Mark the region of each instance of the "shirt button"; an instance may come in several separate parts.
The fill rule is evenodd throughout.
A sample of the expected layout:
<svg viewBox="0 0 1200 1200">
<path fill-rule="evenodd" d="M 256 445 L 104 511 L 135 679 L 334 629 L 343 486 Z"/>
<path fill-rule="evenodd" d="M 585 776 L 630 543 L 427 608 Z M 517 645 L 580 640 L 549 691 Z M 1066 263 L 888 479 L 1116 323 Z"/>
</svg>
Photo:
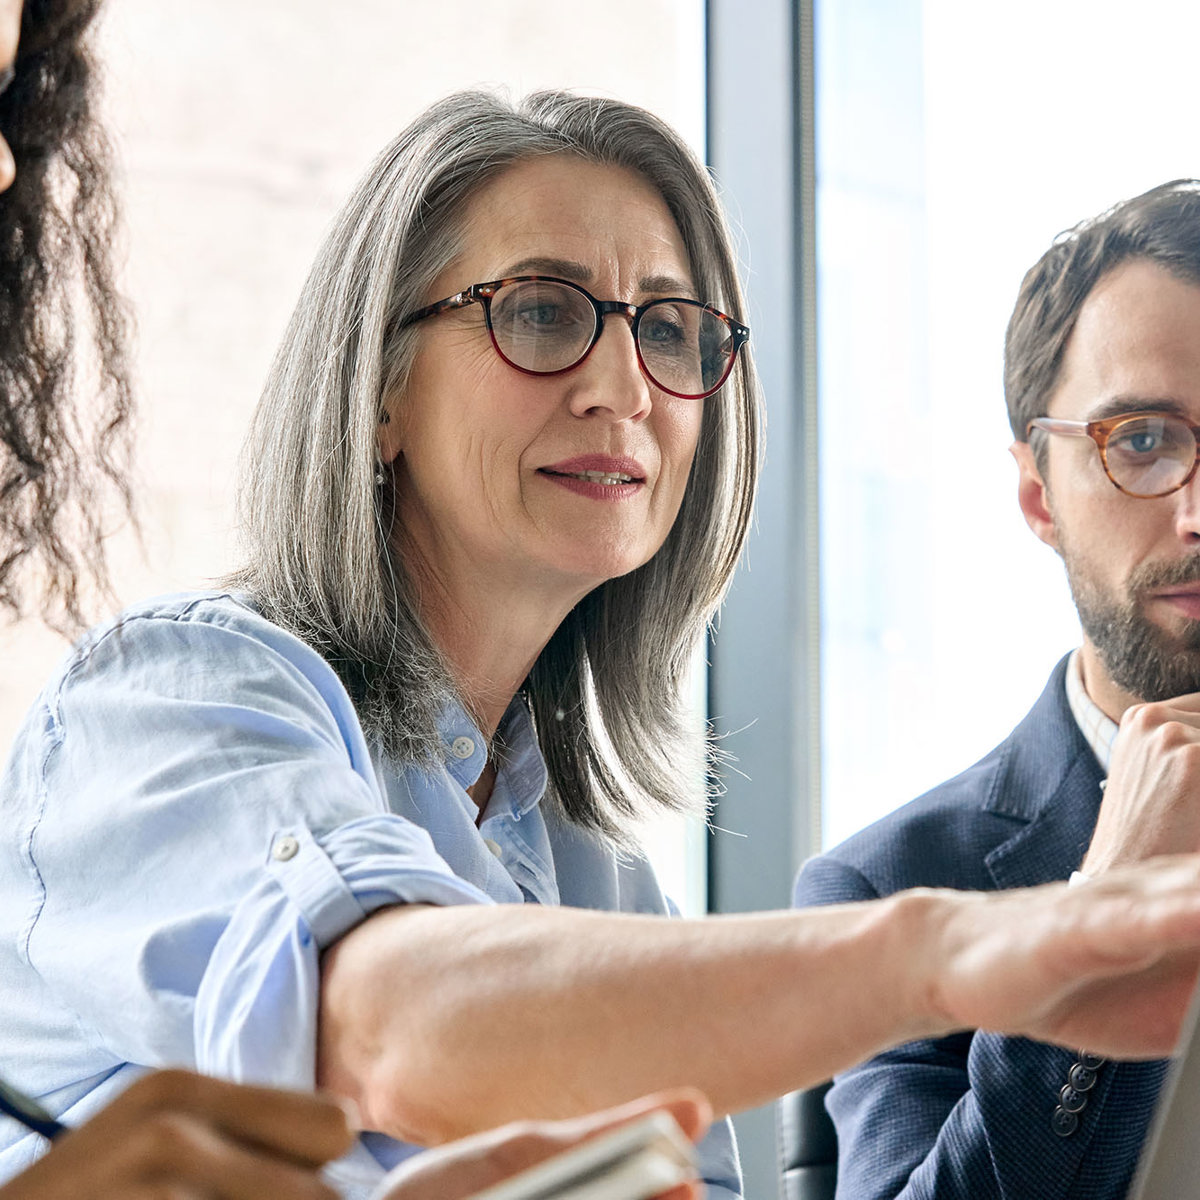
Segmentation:
<svg viewBox="0 0 1200 1200">
<path fill-rule="evenodd" d="M 497 842 L 491 839 L 484 839 L 484 844 L 489 851 L 498 859 L 502 857 L 502 848 Z"/>
<path fill-rule="evenodd" d="M 1054 1111 L 1051 1124 L 1053 1132 L 1058 1136 L 1064 1138 L 1071 1136 L 1076 1131 L 1080 1119 L 1074 1114 L 1068 1112 L 1059 1105 Z"/>
<path fill-rule="evenodd" d="M 464 736 L 459 736 L 454 739 L 451 745 L 451 752 L 458 759 L 463 760 L 471 757 L 475 750 L 475 743 L 471 738 Z"/>
<path fill-rule="evenodd" d="M 278 862 L 286 862 L 294 858 L 299 851 L 300 847 L 298 840 L 290 835 L 286 835 L 277 839 L 272 848 L 272 857 Z"/>
<path fill-rule="evenodd" d="M 1077 1091 L 1068 1084 L 1060 1090 L 1060 1105 L 1068 1114 L 1078 1114 L 1087 1106 L 1087 1097 L 1085 1093 Z"/>
<path fill-rule="evenodd" d="M 1079 1057 L 1080 1065 L 1091 1070 L 1097 1070 L 1108 1061 L 1103 1057 L 1085 1052 L 1080 1052 Z"/>
</svg>

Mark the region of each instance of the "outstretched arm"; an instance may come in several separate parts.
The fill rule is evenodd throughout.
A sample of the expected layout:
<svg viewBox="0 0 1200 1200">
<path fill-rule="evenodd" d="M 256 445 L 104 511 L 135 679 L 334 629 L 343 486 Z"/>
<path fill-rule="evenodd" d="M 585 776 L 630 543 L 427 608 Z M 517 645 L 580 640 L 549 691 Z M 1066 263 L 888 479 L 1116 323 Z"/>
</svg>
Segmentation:
<svg viewBox="0 0 1200 1200">
<path fill-rule="evenodd" d="M 1069 892 L 1062 884 L 999 895 L 916 890 L 876 902 L 805 911 L 690 921 L 529 907 L 393 908 L 371 917 L 325 954 L 318 1065 L 320 1084 L 357 1101 L 370 1128 L 432 1144 L 523 1116 L 572 1116 L 642 1092 L 690 1083 L 703 1089 L 719 1114 L 740 1109 L 821 1079 L 890 1045 L 976 1026 L 1128 1056 L 1159 1056 L 1173 1047 L 1195 974 L 1200 936 L 1200 858 L 1153 863 Z"/>
<path fill-rule="evenodd" d="M 1160 1062 L 1107 1062 L 1085 1080 L 1071 1073 L 1081 1058 L 1080 1052 L 998 1033 L 965 1033 L 922 1039 L 885 1051 L 838 1076 L 826 1102 L 838 1134 L 838 1195 L 846 1200 L 979 1200 L 987 1198 L 1038 1196 L 1040 1200 L 1121 1200 L 1126 1194 L 1164 1067 Z M 808 862 L 797 884 L 797 905 L 822 905 L 875 897 L 870 881 L 852 866 L 837 859 L 836 853 Z M 1063 1086 L 1072 1078 L 1087 1083 L 1084 1108 L 1076 1114 L 1056 1116 Z"/>
</svg>

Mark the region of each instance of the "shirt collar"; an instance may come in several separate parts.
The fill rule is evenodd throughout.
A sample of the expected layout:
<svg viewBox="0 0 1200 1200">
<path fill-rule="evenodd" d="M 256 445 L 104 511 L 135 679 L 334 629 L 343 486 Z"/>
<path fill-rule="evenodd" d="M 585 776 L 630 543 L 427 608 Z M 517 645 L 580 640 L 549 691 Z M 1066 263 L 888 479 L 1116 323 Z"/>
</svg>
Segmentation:
<svg viewBox="0 0 1200 1200">
<path fill-rule="evenodd" d="M 1113 743 L 1118 731 L 1118 724 L 1099 708 L 1087 694 L 1083 679 L 1079 649 L 1071 653 L 1066 672 L 1065 685 L 1067 700 L 1073 716 L 1082 734 L 1095 755 L 1103 772 L 1108 775 Z"/>
<path fill-rule="evenodd" d="M 499 800 L 498 791 L 513 815 L 524 815 L 539 803 L 546 789 L 548 777 L 533 728 L 528 706 L 524 698 L 519 695 L 515 697 L 499 723 L 494 746 L 498 776 L 493 800 Z M 446 770 L 464 790 L 477 781 L 486 763 L 489 748 L 487 741 L 459 703 L 452 700 L 443 710 L 437 726 Z"/>
</svg>

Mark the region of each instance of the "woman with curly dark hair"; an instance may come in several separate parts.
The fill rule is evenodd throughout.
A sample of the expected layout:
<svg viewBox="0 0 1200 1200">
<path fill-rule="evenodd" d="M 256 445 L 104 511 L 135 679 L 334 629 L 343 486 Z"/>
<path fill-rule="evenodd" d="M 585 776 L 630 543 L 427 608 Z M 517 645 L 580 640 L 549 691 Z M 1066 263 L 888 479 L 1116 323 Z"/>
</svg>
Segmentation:
<svg viewBox="0 0 1200 1200">
<path fill-rule="evenodd" d="M 0 126 L 7 145 L 0 157 L 0 315 L 0 606 L 14 615 L 40 610 L 52 623 L 69 628 L 82 624 L 89 586 L 108 590 L 103 533 L 114 504 L 128 514 L 131 393 L 126 345 L 127 309 L 115 286 L 111 252 L 115 220 L 108 141 L 94 111 L 96 68 L 88 36 L 101 0 L 28 0 L 27 4 L 5 0 L 0 8 L 5 27 Z"/>
</svg>

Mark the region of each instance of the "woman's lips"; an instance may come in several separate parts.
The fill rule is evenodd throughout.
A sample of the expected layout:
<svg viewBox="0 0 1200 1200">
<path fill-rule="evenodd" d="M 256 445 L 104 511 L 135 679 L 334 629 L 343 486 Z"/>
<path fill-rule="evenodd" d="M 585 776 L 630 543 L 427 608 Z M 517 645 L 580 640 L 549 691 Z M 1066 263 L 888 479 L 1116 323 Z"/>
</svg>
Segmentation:
<svg viewBox="0 0 1200 1200">
<path fill-rule="evenodd" d="M 637 460 L 628 456 L 620 456 L 592 453 L 574 457 L 541 467 L 543 473 L 558 475 L 616 475 L 625 477 L 627 481 L 645 482 L 645 470 Z"/>
<path fill-rule="evenodd" d="M 578 456 L 539 468 L 538 473 L 555 483 L 575 493 L 597 499 L 619 499 L 636 494 L 645 483 L 645 471 L 637 460 L 630 457 L 595 454 Z"/>
</svg>

